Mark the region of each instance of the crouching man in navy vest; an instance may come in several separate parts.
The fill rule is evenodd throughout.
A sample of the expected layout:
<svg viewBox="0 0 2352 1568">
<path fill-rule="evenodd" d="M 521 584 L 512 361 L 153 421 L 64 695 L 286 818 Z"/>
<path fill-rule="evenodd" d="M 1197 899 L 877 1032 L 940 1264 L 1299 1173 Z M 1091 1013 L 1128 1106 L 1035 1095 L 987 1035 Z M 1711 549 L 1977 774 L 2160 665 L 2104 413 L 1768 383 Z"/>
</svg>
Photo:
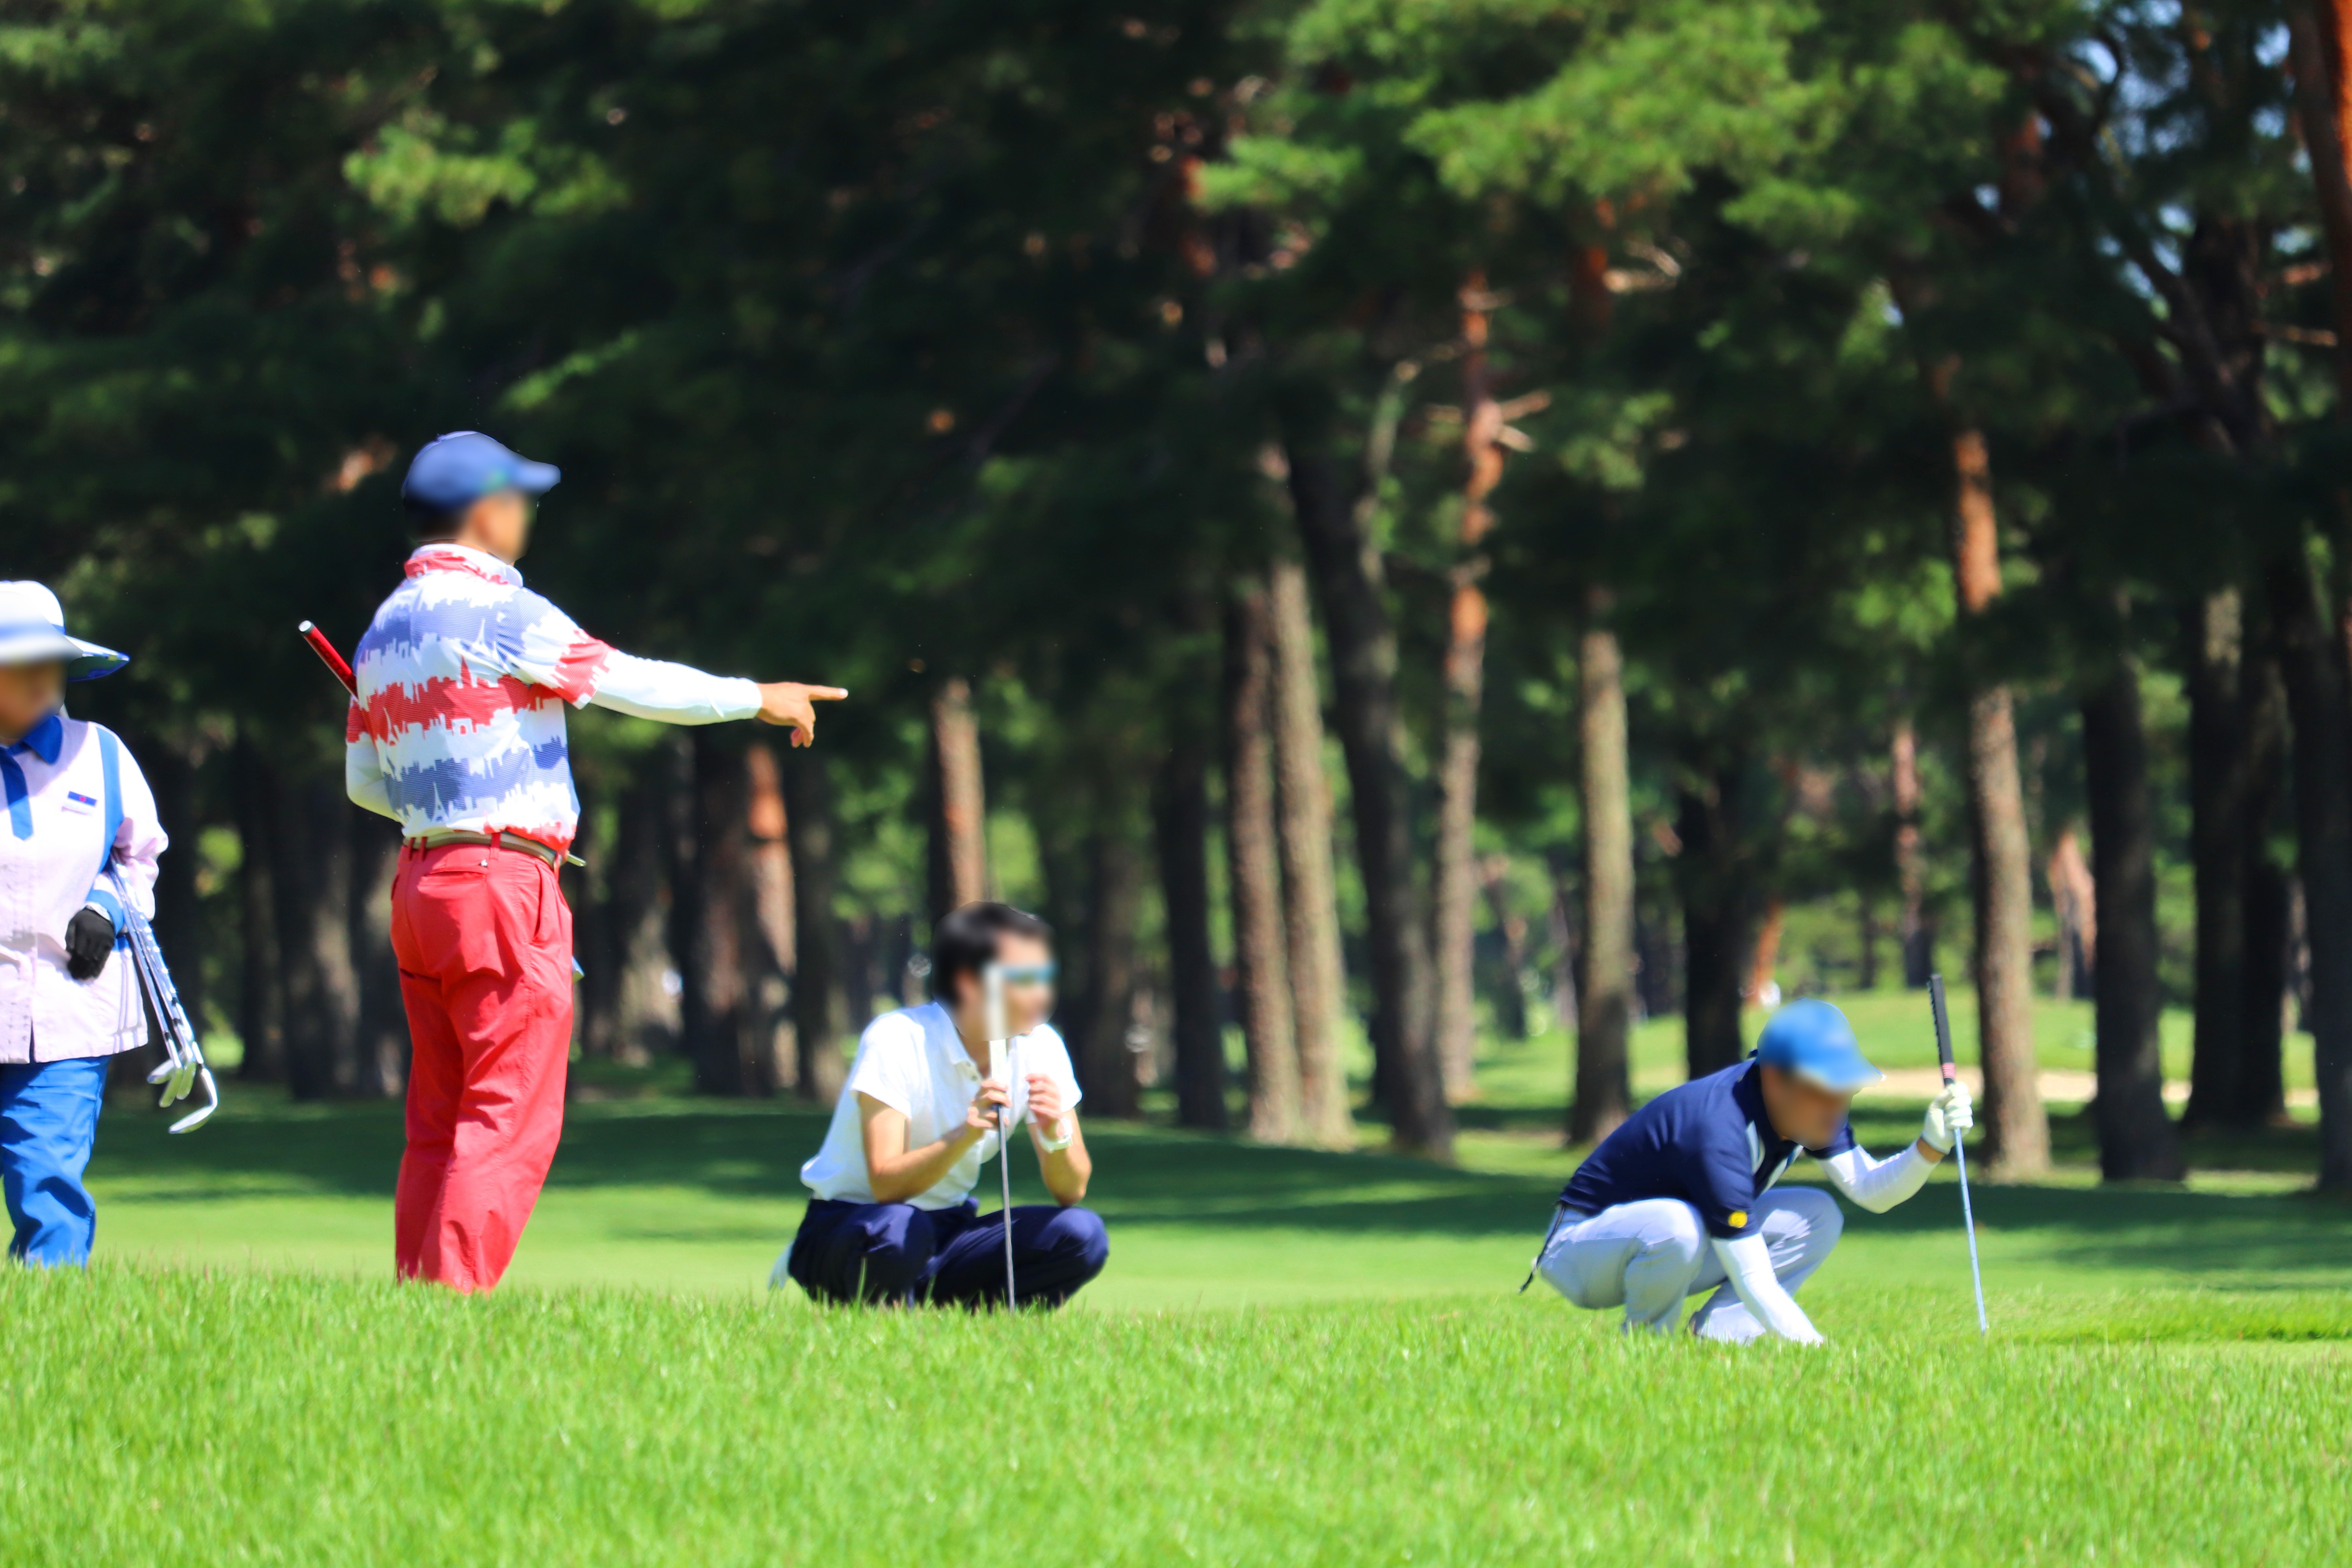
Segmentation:
<svg viewBox="0 0 2352 1568">
<path fill-rule="evenodd" d="M 1698 1338 L 1739 1342 L 1770 1334 L 1807 1344 L 1822 1340 L 1792 1295 L 1827 1258 L 1841 1235 L 1843 1219 L 1832 1196 L 1816 1187 L 1774 1188 L 1801 1151 L 1818 1160 L 1832 1186 L 1863 1209 L 1880 1213 L 1915 1194 L 1973 1120 L 1968 1090 L 1952 1082 L 1929 1107 L 1919 1138 L 1890 1160 L 1877 1161 L 1856 1144 L 1847 1120 L 1855 1092 L 1883 1077 L 1864 1058 L 1843 1015 L 1825 1001 L 1803 1000 L 1781 1009 L 1767 1023 L 1753 1059 L 1679 1086 L 1648 1102 L 1589 1155 L 1561 1195 L 1537 1270 L 1570 1302 L 1588 1309 L 1624 1308 L 1624 1329 L 1671 1331 L 1687 1296 L 1712 1291 L 1689 1321 Z"/>
<path fill-rule="evenodd" d="M 58 599 L 39 583 L 0 582 L 0 789 L 5 789 L 5 824 L 0 824 L 0 1179 L 12 1227 L 11 1256 L 43 1266 L 86 1264 L 94 1237 L 94 1204 L 83 1183 L 111 1057 L 146 1043 L 146 1016 L 131 962 L 116 952 L 125 898 L 151 917 L 158 858 L 167 845 L 147 782 L 111 731 L 64 715 L 64 685 L 111 674 L 128 662 L 124 655 L 68 636 Z"/>
<path fill-rule="evenodd" d="M 774 1268 L 772 1287 L 791 1279 L 820 1300 L 997 1307 L 1005 1298 L 1005 1225 L 1010 1222 L 1016 1300 L 1020 1306 L 1056 1307 L 1101 1272 L 1108 1252 L 1099 1216 L 1081 1206 L 1092 1168 L 1075 1110 L 1080 1096 L 1066 1047 L 1045 1019 L 1052 1007 L 1050 931 L 1042 920 L 1002 903 L 970 903 L 940 919 L 935 934 L 930 979 L 935 1001 L 875 1019 L 864 1033 L 824 1145 L 801 1171 L 814 1195 L 793 1243 Z M 982 1219 L 972 1195 L 986 1160 L 1006 1157 L 997 1142 L 996 1113 L 1002 1107 L 1008 1129 L 1025 1123 L 1054 1205 L 1024 1205 Z M 982 973 L 991 962 L 1003 966 L 1009 1047 L 1004 1082 L 984 1077 L 989 1044 Z"/>
</svg>

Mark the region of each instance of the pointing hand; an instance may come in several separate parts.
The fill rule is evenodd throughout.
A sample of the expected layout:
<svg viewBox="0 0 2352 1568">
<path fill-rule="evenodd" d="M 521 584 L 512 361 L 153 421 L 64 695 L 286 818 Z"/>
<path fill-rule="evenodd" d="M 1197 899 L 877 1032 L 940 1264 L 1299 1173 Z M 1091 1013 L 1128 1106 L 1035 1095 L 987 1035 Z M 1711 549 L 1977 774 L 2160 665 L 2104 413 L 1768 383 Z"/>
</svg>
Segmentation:
<svg viewBox="0 0 2352 1568">
<path fill-rule="evenodd" d="M 761 707 L 757 716 L 761 721 L 793 730 L 792 745 L 805 746 L 813 743 L 815 727 L 814 701 L 845 700 L 849 694 L 845 689 L 790 682 L 761 683 Z"/>
</svg>

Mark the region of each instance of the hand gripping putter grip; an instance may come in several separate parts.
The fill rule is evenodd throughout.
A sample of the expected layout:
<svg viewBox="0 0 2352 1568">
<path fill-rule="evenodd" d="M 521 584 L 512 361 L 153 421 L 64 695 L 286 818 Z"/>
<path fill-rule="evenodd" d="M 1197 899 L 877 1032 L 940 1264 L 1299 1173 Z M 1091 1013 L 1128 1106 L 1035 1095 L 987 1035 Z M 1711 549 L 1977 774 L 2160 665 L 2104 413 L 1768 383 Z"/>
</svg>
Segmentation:
<svg viewBox="0 0 2352 1568">
<path fill-rule="evenodd" d="M 1012 1045 L 1004 999 L 1004 970 L 1001 964 L 991 961 L 982 971 L 986 1029 L 988 1036 L 987 1078 L 1010 1087 L 1008 1062 Z M 999 1144 L 997 1152 L 1000 1170 L 1005 1268 L 1005 1303 L 1009 1311 L 1017 1308 L 1012 1224 L 1009 1144 L 1004 1106 L 994 1108 Z"/>
<path fill-rule="evenodd" d="M 1958 1179 L 1980 1337 L 1989 1333 L 1967 1173 L 1963 1134 L 1955 1131 L 1953 1147 Z M 1942 1079 L 1948 1086 L 1956 1080 L 1956 1073 L 1943 982 L 1938 973 L 1929 977 L 1929 989 Z"/>
</svg>

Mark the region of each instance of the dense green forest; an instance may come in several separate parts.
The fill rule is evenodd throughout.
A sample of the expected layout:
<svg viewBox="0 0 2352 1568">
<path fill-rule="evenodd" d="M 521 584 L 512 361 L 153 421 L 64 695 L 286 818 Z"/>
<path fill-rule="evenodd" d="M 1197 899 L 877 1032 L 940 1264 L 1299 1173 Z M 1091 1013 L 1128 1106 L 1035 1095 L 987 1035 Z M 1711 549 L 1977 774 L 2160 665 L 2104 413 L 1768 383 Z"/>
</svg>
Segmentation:
<svg viewBox="0 0 2352 1568">
<path fill-rule="evenodd" d="M 1631 1021 L 1680 1014 L 1694 1071 L 1737 1058 L 1742 1013 L 1772 996 L 1969 977 L 1979 996 L 1988 1157 L 2019 1175 L 2048 1160 L 2029 1000 L 2095 992 L 2098 1148 L 2110 1179 L 2181 1174 L 2157 1043 L 2161 1006 L 2195 1010 L 2192 1122 L 2257 1129 L 2285 1114 L 2283 1058 L 2314 1053 L 2326 1186 L 2352 1189 L 2352 107 L 2343 0 L 14 0 L 0 10 L 0 526 L 8 574 L 52 581 L 84 632 L 133 651 L 132 670 L 76 700 L 132 738 L 173 829 L 159 923 L 205 1020 L 242 1042 L 241 1076 L 315 1097 L 396 1091 L 405 1047 L 383 927 L 393 837 L 341 799 L 340 693 L 292 633 L 306 616 L 349 647 L 405 552 L 397 477 L 422 439 L 473 426 L 563 467 L 525 571 L 593 632 L 634 652 L 852 689 L 812 752 L 582 715 L 582 1050 L 627 1064 L 682 1052 L 706 1093 L 831 1095 L 861 1021 L 919 983 L 930 915 L 989 891 L 1038 906 L 1064 932 L 1066 1028 L 1096 1114 L 1136 1114 L 1151 1086 L 1185 1122 L 1316 1144 L 1353 1139 L 1348 1063 L 1369 1037 L 1371 1106 L 1402 1147 L 1444 1156 L 1480 1040 L 1562 1022 L 1579 1140 L 1624 1116 Z"/>
</svg>

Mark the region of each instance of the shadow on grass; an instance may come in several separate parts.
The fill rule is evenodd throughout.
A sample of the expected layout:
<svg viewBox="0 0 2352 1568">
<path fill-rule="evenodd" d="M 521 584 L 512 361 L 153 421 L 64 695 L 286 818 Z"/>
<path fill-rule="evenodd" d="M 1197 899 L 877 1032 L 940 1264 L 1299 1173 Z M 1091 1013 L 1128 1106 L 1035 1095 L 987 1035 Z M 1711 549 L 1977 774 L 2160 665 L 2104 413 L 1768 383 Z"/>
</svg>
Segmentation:
<svg viewBox="0 0 2352 1568">
<path fill-rule="evenodd" d="M 1089 1205 L 1120 1226 L 1487 1238 L 1541 1235 L 1556 1188 L 1545 1178 L 1460 1171 L 1376 1153 L 1336 1154 L 1265 1147 L 1142 1125 L 1098 1124 L 1089 1129 L 1098 1171 Z M 2024 1233 L 2089 1271 L 2124 1266 L 2195 1277 L 2261 1269 L 2340 1268 L 2352 1246 L 2352 1208 L 2302 1197 L 2223 1195 L 2171 1190 L 1979 1184 L 1974 1192 L 1979 1223 L 1994 1235 Z M 387 1104 L 289 1105 L 255 1098 L 235 1106 L 194 1137 L 166 1138 L 157 1119 L 123 1109 L 107 1119 L 91 1173 L 100 1181 L 135 1184 L 141 1202 L 194 1202 L 289 1192 L 388 1200 L 402 1149 L 400 1109 Z M 797 1167 L 823 1138 L 825 1116 L 807 1108 L 677 1099 L 573 1106 L 549 1185 L 561 1189 L 688 1188 L 722 1198 L 798 1199 Z M 1857 1221 L 1875 1232 L 1901 1235 L 1948 1231 L 1960 1224 L 1957 1187 L 1941 1182 L 1891 1213 Z M 1896 1148 L 1913 1122 L 1892 1117 L 1860 1129 L 1874 1147 Z M 2053 1124 L 2063 1157 L 2087 1134 L 2073 1118 Z M 1016 1179 L 1034 1191 L 1034 1169 L 1025 1153 L 1016 1155 Z M 725 1227 L 735 1216 L 713 1212 L 710 1222 Z"/>
</svg>

